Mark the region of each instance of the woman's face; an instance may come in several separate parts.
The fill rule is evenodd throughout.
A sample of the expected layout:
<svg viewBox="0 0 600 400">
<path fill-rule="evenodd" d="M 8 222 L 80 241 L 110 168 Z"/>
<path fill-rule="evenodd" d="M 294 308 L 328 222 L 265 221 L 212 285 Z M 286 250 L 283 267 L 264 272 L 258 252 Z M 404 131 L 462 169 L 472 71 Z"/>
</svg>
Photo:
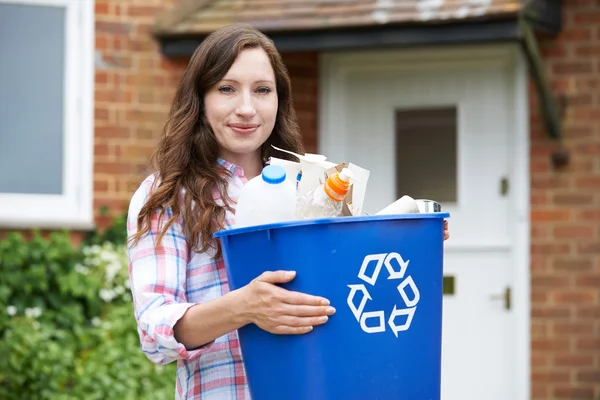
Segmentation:
<svg viewBox="0 0 600 400">
<path fill-rule="evenodd" d="M 268 56 L 262 48 L 243 49 L 229 70 L 220 82 L 208 90 L 205 97 L 205 115 L 215 134 L 220 150 L 220 156 L 233 163 L 250 155 L 260 154 L 260 147 L 269 137 L 274 127 L 278 109 L 278 100 L 274 72 Z"/>
</svg>

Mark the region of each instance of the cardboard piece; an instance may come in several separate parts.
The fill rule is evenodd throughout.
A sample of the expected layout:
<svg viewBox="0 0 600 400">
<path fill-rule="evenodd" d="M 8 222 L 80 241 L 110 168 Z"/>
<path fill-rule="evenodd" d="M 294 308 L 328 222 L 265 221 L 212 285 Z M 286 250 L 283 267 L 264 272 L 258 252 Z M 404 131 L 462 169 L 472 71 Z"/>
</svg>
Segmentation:
<svg viewBox="0 0 600 400">
<path fill-rule="evenodd" d="M 296 156 L 300 161 L 299 163 L 302 174 L 302 178 L 299 183 L 297 192 L 297 196 L 300 197 L 322 183 L 321 179 L 324 170 L 337 165 L 327 160 L 326 156 L 318 154 L 313 154 L 307 153 L 303 155 L 298 154 L 272 146 L 274 149 Z M 275 162 L 280 162 L 277 158 Z"/>
<path fill-rule="evenodd" d="M 330 174 L 340 172 L 344 168 L 348 168 L 353 172 L 353 177 L 350 189 L 344 200 L 341 216 L 361 215 L 368 180 L 370 175 L 370 171 L 351 163 L 347 165 L 343 162 L 338 164 L 328 161 L 326 156 L 319 154 L 315 154 L 307 153 L 303 155 L 298 154 L 272 146 L 276 150 L 293 155 L 299 159 L 299 163 L 271 157 L 271 163 L 280 165 L 286 169 L 286 175 L 289 171 L 293 175 L 294 183 L 298 171 L 302 172 L 302 177 L 299 183 L 297 191 L 297 197 L 300 197 L 320 185 L 324 183 Z"/>
<path fill-rule="evenodd" d="M 353 175 L 353 184 L 351 189 L 352 193 L 352 197 L 353 215 L 363 215 L 363 206 L 366 193 L 367 184 L 370 176 L 370 171 L 356 165 L 352 163 L 349 163 L 348 168 L 352 171 Z"/>
</svg>

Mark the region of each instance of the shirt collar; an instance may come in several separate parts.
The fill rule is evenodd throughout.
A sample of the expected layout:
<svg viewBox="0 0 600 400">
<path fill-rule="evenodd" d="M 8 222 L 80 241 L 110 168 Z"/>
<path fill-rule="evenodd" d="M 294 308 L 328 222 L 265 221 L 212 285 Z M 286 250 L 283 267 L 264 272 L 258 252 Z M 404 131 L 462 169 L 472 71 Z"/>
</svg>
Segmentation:
<svg viewBox="0 0 600 400">
<path fill-rule="evenodd" d="M 242 168 L 220 157 L 217 157 L 217 161 L 220 166 L 227 170 L 230 174 L 232 176 L 244 177 L 244 172 Z"/>
</svg>

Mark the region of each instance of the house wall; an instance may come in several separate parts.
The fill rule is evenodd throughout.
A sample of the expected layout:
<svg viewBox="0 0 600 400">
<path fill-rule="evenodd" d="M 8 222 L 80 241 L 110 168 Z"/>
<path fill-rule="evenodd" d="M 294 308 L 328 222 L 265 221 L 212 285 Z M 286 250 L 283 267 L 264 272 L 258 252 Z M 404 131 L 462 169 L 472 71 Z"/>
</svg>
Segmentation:
<svg viewBox="0 0 600 400">
<path fill-rule="evenodd" d="M 564 95 L 568 103 L 564 119 L 564 144 L 571 157 L 570 165 L 562 169 L 554 169 L 550 161 L 550 153 L 558 147 L 548 136 L 542 125 L 535 92 L 531 89 L 531 198 L 532 240 L 531 244 L 532 382 L 532 398 L 541 400 L 568 399 L 599 399 L 600 393 L 600 95 L 600 3 L 592 0 L 562 1 L 564 16 L 564 30 L 556 39 L 541 39 L 545 68 L 557 96 Z"/>
<path fill-rule="evenodd" d="M 148 0 L 133 0 L 125 3 L 114 0 L 96 0 L 96 46 L 97 56 L 95 80 L 95 148 L 94 171 L 94 205 L 97 225 L 101 228 L 107 225 L 113 216 L 125 212 L 132 193 L 143 178 L 149 173 L 148 162 L 163 128 L 177 84 L 186 66 L 187 59 L 171 60 L 162 57 L 157 44 L 149 34 L 149 30 L 157 15 L 169 7 L 173 1 L 160 1 L 148 6 Z M 285 62 L 292 76 L 293 93 L 301 130 L 306 139 L 305 148 L 310 152 L 316 151 L 317 107 L 317 53 L 292 53 L 285 55 Z M 102 217 L 99 210 L 103 207 L 109 207 L 109 215 Z"/>
</svg>

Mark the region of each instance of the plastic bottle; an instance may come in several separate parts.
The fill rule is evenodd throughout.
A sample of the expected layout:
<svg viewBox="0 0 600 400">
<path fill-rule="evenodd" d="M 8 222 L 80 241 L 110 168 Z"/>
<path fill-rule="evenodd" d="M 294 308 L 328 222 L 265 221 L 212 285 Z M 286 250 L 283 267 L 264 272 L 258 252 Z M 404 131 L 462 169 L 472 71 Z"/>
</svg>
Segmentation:
<svg viewBox="0 0 600 400">
<path fill-rule="evenodd" d="M 340 215 L 342 208 L 344 199 L 349 190 L 352 174 L 349 169 L 345 168 L 341 172 L 331 175 L 324 184 L 322 184 L 307 193 L 298 200 L 297 211 L 297 217 L 300 219 L 310 219 L 336 217 Z"/>
<path fill-rule="evenodd" d="M 275 165 L 269 165 L 264 168 L 261 174 L 247 182 L 241 189 L 236 208 L 235 217 L 235 228 L 250 226 L 291 221 L 296 219 L 296 189 L 293 183 L 286 179 L 286 175 L 285 171 L 281 166 Z"/>
<path fill-rule="evenodd" d="M 301 180 L 302 176 L 302 172 L 301 171 L 299 172 L 298 173 L 296 177 L 296 191 L 298 190 L 299 184 Z"/>
</svg>

